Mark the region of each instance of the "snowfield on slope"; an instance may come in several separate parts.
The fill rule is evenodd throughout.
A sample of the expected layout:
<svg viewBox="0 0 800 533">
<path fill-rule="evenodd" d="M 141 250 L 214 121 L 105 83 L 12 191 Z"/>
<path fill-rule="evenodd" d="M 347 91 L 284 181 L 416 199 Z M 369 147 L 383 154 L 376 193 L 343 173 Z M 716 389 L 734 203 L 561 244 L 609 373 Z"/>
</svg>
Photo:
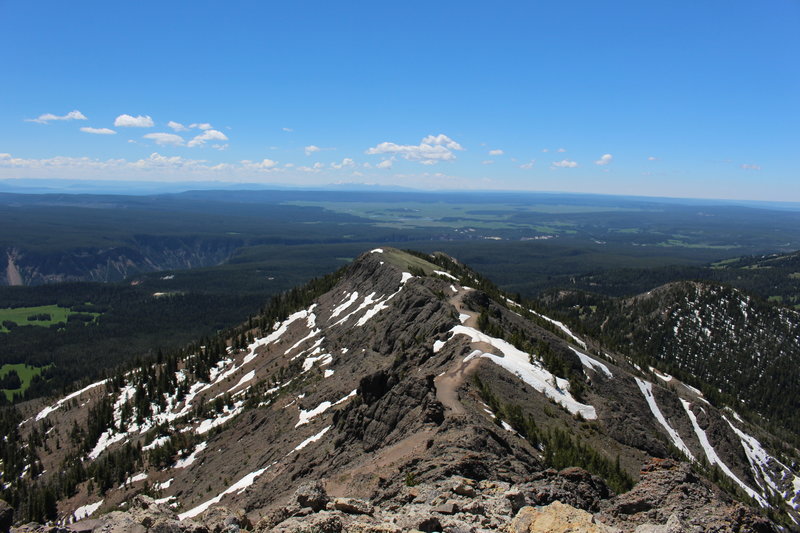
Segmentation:
<svg viewBox="0 0 800 533">
<path fill-rule="evenodd" d="M 481 353 L 480 357 L 486 358 L 517 376 L 527 384 L 563 407 L 573 415 L 578 414 L 588 420 L 597 419 L 596 409 L 592 406 L 578 402 L 569 392 L 569 382 L 554 375 L 545 369 L 537 362 L 531 363 L 531 355 L 517 348 L 505 340 L 489 336 L 473 328 L 461 325 L 456 325 L 451 330 L 451 339 L 456 335 L 466 335 L 474 342 L 482 342 L 490 345 L 499 351 L 501 355 L 486 353 Z"/>
<path fill-rule="evenodd" d="M 652 384 L 636 377 L 635 380 L 646 400 L 652 413 L 661 426 L 665 429 L 673 444 L 683 453 L 694 462 L 695 458 L 677 431 L 671 426 L 662 413 L 655 400 L 652 390 Z"/>
</svg>

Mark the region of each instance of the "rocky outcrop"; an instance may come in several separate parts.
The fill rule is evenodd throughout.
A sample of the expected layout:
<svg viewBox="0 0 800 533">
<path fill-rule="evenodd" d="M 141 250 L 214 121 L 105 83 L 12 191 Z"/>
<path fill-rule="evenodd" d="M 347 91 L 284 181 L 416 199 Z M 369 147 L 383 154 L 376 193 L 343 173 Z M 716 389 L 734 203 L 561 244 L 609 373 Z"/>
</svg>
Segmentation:
<svg viewBox="0 0 800 533">
<path fill-rule="evenodd" d="M 508 533 L 619 533 L 620 530 L 597 522 L 590 513 L 557 501 L 541 508 L 527 507 L 522 508 L 512 521 L 508 529 Z"/>
<path fill-rule="evenodd" d="M 684 531 L 728 531 L 761 533 L 776 531 L 771 523 L 752 509 L 732 500 L 723 493 L 693 473 L 689 465 L 671 460 L 660 460 L 654 459 L 642 469 L 641 480 L 632 490 L 609 501 L 604 505 L 600 515 L 605 522 L 627 530 L 646 525 L 653 525 L 675 527 L 680 524 Z"/>
</svg>

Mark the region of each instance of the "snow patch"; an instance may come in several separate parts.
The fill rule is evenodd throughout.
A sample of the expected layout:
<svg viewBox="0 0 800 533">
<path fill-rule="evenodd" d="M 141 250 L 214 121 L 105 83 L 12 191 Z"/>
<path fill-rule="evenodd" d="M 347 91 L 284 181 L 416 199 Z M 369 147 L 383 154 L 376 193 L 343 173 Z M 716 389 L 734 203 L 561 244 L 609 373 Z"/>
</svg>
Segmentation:
<svg viewBox="0 0 800 533">
<path fill-rule="evenodd" d="M 79 521 L 84 519 L 92 515 L 103 504 L 104 500 L 99 500 L 101 501 L 95 503 L 82 506 L 78 508 L 73 512 L 72 517 L 73 521 Z"/>
<path fill-rule="evenodd" d="M 301 450 L 310 444 L 317 441 L 323 437 L 333 426 L 328 426 L 322 430 L 318 433 L 310 437 L 303 441 L 294 448 L 288 455 L 296 451 L 300 451 Z"/>
<path fill-rule="evenodd" d="M 36 415 L 36 421 L 42 420 L 52 412 L 60 408 L 65 403 L 74 398 L 78 397 L 82 394 L 96 387 L 106 384 L 108 380 L 107 379 L 89 385 L 78 391 L 74 392 L 59 400 L 51 406 L 46 407 Z"/>
<path fill-rule="evenodd" d="M 551 323 L 556 326 L 560 329 L 570 337 L 579 345 L 584 349 L 588 349 L 586 343 L 574 334 L 571 331 L 566 325 L 559 321 L 550 318 L 542 314 L 536 312 L 532 310 L 528 310 L 533 314 Z"/>
<path fill-rule="evenodd" d="M 255 482 L 255 479 L 265 472 L 271 465 L 266 467 L 252 472 L 244 477 L 215 497 L 205 502 L 186 512 L 179 514 L 179 519 L 182 520 L 194 517 L 202 513 L 211 506 L 219 502 L 225 495 L 235 493 L 240 494 L 243 492 Z"/>
<path fill-rule="evenodd" d="M 719 457 L 709 441 L 706 433 L 699 425 L 695 415 L 690 408 L 691 403 L 681 398 L 680 400 L 693 426 L 696 435 L 702 446 L 709 463 L 712 464 L 717 464 L 726 475 L 743 489 L 747 494 L 758 502 L 761 506 L 765 508 L 769 506 L 765 499 L 759 493 L 752 489 L 739 479 Z"/>
<path fill-rule="evenodd" d="M 584 419 L 591 420 L 598 418 L 594 406 L 580 403 L 571 396 L 568 382 L 555 376 L 545 369 L 537 362 L 531 363 L 531 355 L 520 350 L 505 340 L 492 337 L 469 327 L 458 325 L 451 329 L 452 336 L 462 334 L 470 337 L 472 342 L 484 342 L 499 350 L 503 356 L 481 352 L 480 357 L 487 358 L 517 376 L 534 389 L 548 397 L 566 409 L 572 414 L 580 414 Z"/>
<path fill-rule="evenodd" d="M 443 276 L 455 281 L 458 281 L 458 278 L 454 276 L 448 272 L 444 271 L 434 270 L 433 272 L 438 275 Z"/>
<path fill-rule="evenodd" d="M 571 347 L 570 348 L 579 358 L 581 362 L 584 366 L 593 370 L 599 370 L 607 376 L 612 379 L 613 375 L 607 366 L 599 361 Z"/>
<path fill-rule="evenodd" d="M 679 434 L 669 423 L 664 416 L 657 404 L 652 391 L 652 384 L 635 377 L 636 382 L 640 390 L 646 399 L 650 409 L 655 418 L 666 431 L 672 442 L 678 449 L 694 462 L 695 458 L 684 442 Z"/>
<path fill-rule="evenodd" d="M 191 465 L 196 461 L 198 454 L 207 448 L 207 442 L 203 442 L 198 444 L 190 455 L 185 458 L 180 459 L 175 463 L 174 468 L 185 468 Z"/>
</svg>

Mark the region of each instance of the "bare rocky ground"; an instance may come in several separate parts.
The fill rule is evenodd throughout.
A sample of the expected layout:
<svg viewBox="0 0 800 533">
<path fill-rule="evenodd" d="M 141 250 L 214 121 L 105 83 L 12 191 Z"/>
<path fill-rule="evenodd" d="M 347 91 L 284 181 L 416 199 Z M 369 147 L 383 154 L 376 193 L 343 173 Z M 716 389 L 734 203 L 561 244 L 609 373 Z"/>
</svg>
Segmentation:
<svg viewBox="0 0 800 533">
<path fill-rule="evenodd" d="M 218 506 L 211 508 L 197 518 L 181 521 L 174 510 L 145 496 L 137 496 L 130 503 L 128 511 L 114 511 L 96 519 L 79 522 L 64 528 L 30 524 L 10 529 L 14 533 L 50 532 L 139 533 L 155 532 L 204 533 L 274 532 L 279 533 L 398 533 L 408 531 L 464 533 L 497 532 L 519 533 L 536 532 L 634 532 L 638 533 L 765 532 L 776 531 L 770 523 L 743 505 L 732 501 L 708 484 L 701 482 L 686 465 L 669 460 L 654 460 L 643 469 L 641 482 L 628 493 L 613 498 L 603 481 L 579 468 L 540 471 L 527 482 L 516 484 L 502 481 L 478 480 L 455 476 L 435 482 L 406 487 L 384 500 L 372 500 L 329 496 L 321 482 L 310 482 L 299 487 L 285 504 L 273 508 L 254 524 L 244 511 Z"/>
</svg>

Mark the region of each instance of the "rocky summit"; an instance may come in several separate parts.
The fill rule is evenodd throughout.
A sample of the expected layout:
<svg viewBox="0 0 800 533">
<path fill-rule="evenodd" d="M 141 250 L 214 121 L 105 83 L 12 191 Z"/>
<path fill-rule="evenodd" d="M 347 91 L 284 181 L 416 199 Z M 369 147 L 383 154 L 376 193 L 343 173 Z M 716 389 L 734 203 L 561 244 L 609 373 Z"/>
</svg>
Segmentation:
<svg viewBox="0 0 800 533">
<path fill-rule="evenodd" d="M 761 532 L 797 529 L 800 518 L 800 476 L 788 443 L 729 406 L 715 404 L 694 387 L 661 370 L 633 365 L 630 359 L 537 310 L 533 304 L 516 301 L 449 256 L 417 254 L 387 248 L 368 251 L 344 269 L 273 300 L 260 314 L 237 328 L 47 402 L 27 403 L 11 438 L 26 444 L 17 455 L 3 459 L 4 495 L 11 507 L 0 509 L 0 526 L 17 531 L 163 531 L 224 532 L 559 531 L 702 531 Z"/>
</svg>

